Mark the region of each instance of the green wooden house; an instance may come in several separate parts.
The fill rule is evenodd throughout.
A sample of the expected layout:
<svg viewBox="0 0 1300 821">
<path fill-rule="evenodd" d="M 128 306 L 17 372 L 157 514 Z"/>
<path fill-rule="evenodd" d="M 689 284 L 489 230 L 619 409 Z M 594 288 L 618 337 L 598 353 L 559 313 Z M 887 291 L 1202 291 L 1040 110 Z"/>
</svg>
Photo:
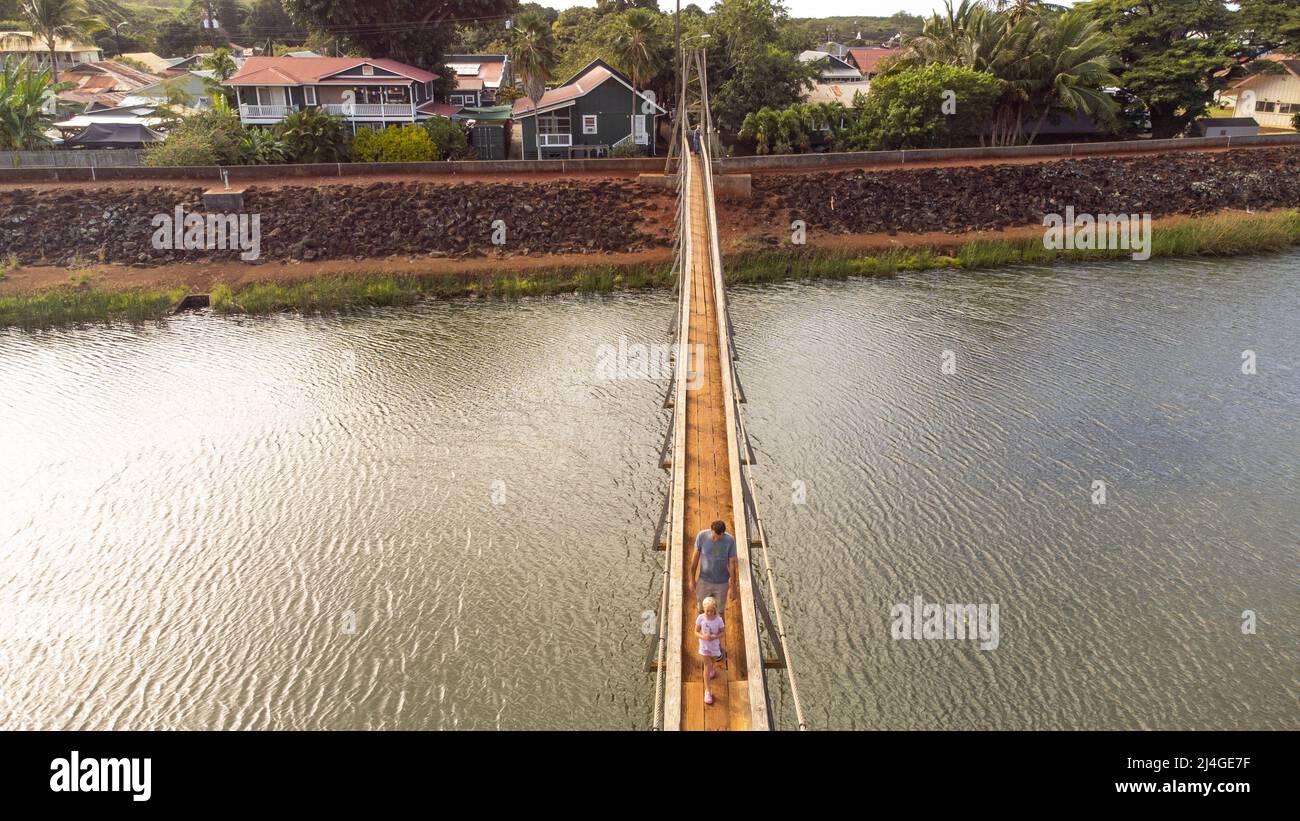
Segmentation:
<svg viewBox="0 0 1300 821">
<path fill-rule="evenodd" d="M 515 101 L 511 119 L 520 124 L 524 159 L 560 159 L 607 156 L 614 147 L 634 143 L 643 147 L 644 154 L 656 154 L 655 139 L 658 118 L 666 114 L 649 91 L 636 92 L 634 109 L 633 87 L 627 77 L 598 58 L 560 86 L 547 90 L 536 105 L 525 97 Z"/>
</svg>

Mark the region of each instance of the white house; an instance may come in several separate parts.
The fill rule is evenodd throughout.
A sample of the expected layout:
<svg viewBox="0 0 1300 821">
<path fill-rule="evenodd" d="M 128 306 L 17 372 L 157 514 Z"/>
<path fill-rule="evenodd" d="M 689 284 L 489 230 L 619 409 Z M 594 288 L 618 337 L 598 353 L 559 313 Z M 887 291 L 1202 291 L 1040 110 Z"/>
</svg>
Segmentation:
<svg viewBox="0 0 1300 821">
<path fill-rule="evenodd" d="M 1228 94 L 1235 95 L 1235 117 L 1253 117 L 1261 127 L 1291 129 L 1294 116 L 1300 112 L 1300 59 L 1279 55 L 1270 55 L 1264 58 L 1280 65 L 1284 71 L 1279 73 L 1269 72 L 1257 72 L 1239 81 Z"/>
</svg>

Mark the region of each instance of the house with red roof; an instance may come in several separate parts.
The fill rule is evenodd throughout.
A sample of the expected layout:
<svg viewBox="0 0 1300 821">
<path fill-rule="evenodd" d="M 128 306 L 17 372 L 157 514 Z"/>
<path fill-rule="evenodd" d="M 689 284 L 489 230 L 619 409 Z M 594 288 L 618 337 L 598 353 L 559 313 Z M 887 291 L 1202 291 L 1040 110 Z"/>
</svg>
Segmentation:
<svg viewBox="0 0 1300 821">
<path fill-rule="evenodd" d="M 860 72 L 863 79 L 869 83 L 883 68 L 886 59 L 899 54 L 901 49 L 880 47 L 848 47 L 847 62 L 851 63 Z"/>
<path fill-rule="evenodd" d="M 468 55 L 450 55 L 445 58 L 446 65 L 456 77 L 456 85 L 446 101 L 450 105 L 461 107 L 483 107 L 496 105 L 497 95 L 502 86 L 510 83 L 510 59 L 508 54 L 472 54 Z"/>
<path fill-rule="evenodd" d="M 225 84 L 237 92 L 241 122 L 253 125 L 271 125 L 279 122 L 293 112 L 309 107 L 319 107 L 331 114 L 342 116 L 353 123 L 377 126 L 416 122 L 437 114 L 432 88 L 436 74 L 388 58 L 348 57 L 263 57 L 250 57 Z"/>
<path fill-rule="evenodd" d="M 614 147 L 633 144 L 643 146 L 646 154 L 655 154 L 654 136 L 658 117 L 667 114 L 649 90 L 635 91 L 628 77 L 597 58 L 560 86 L 547 90 L 537 102 L 522 97 L 514 102 L 511 119 L 521 124 L 523 159 L 541 159 L 593 157 L 607 156 Z"/>
</svg>

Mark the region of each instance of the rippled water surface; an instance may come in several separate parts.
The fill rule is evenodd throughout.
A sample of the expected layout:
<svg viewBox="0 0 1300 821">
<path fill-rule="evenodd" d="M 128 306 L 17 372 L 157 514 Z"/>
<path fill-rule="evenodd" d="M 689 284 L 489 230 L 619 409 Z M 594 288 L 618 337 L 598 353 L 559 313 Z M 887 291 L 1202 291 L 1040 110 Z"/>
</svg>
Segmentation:
<svg viewBox="0 0 1300 821">
<path fill-rule="evenodd" d="M 159 325 L 0 334 L 0 726 L 74 728 L 637 728 L 649 725 L 654 680 L 642 672 L 645 612 L 657 605 L 658 556 L 648 550 L 667 479 L 655 463 L 666 417 L 660 406 L 664 380 L 598 379 L 599 346 L 664 341 L 672 300 L 662 294 L 432 305 L 346 317 L 227 320 L 193 315 Z M 734 289 L 732 301 L 763 513 L 777 561 L 804 704 L 814 728 L 1298 728 L 1296 554 L 1300 536 L 1300 254 L 1243 260 L 1114 264 Z M 964 641 L 892 641 L 889 608 L 918 594 L 927 602 L 999 604 L 1001 645 L 987 653 Z M 1258 613 L 1257 634 L 1242 635 L 1242 611 Z M 1255 351 L 1258 374 L 1241 374 L 1242 351 Z M 779 689 L 773 705 L 788 726 L 788 695 Z M 1106 482 L 1106 504 L 1092 504 L 1093 482 Z M 940 372 L 945 350 L 955 357 L 956 373 Z"/>
</svg>

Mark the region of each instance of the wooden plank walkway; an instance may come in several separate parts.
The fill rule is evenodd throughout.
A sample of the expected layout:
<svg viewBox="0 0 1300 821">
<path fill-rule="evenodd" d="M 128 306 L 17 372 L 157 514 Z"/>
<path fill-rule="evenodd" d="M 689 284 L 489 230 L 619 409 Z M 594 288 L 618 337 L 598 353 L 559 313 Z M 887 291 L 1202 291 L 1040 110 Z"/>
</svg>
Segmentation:
<svg viewBox="0 0 1300 821">
<path fill-rule="evenodd" d="M 722 278 L 716 275 L 716 240 L 711 234 L 711 213 L 701 157 L 687 152 L 683 161 L 689 162 L 686 203 L 689 210 L 683 241 L 684 299 L 684 344 L 679 349 L 679 360 L 701 371 L 681 373 L 677 407 L 679 416 L 673 461 L 676 494 L 671 575 L 670 652 L 665 728 L 691 730 L 730 730 L 767 729 L 766 700 L 758 640 L 748 551 L 749 545 L 741 504 L 739 458 L 731 383 L 731 349 L 721 320 L 726 295 L 718 293 Z M 698 611 L 695 580 L 690 573 L 695 536 L 719 518 L 737 540 L 739 597 L 726 603 L 723 645 L 725 656 L 711 685 L 715 704 L 704 705 L 704 668 L 694 631 Z"/>
</svg>

